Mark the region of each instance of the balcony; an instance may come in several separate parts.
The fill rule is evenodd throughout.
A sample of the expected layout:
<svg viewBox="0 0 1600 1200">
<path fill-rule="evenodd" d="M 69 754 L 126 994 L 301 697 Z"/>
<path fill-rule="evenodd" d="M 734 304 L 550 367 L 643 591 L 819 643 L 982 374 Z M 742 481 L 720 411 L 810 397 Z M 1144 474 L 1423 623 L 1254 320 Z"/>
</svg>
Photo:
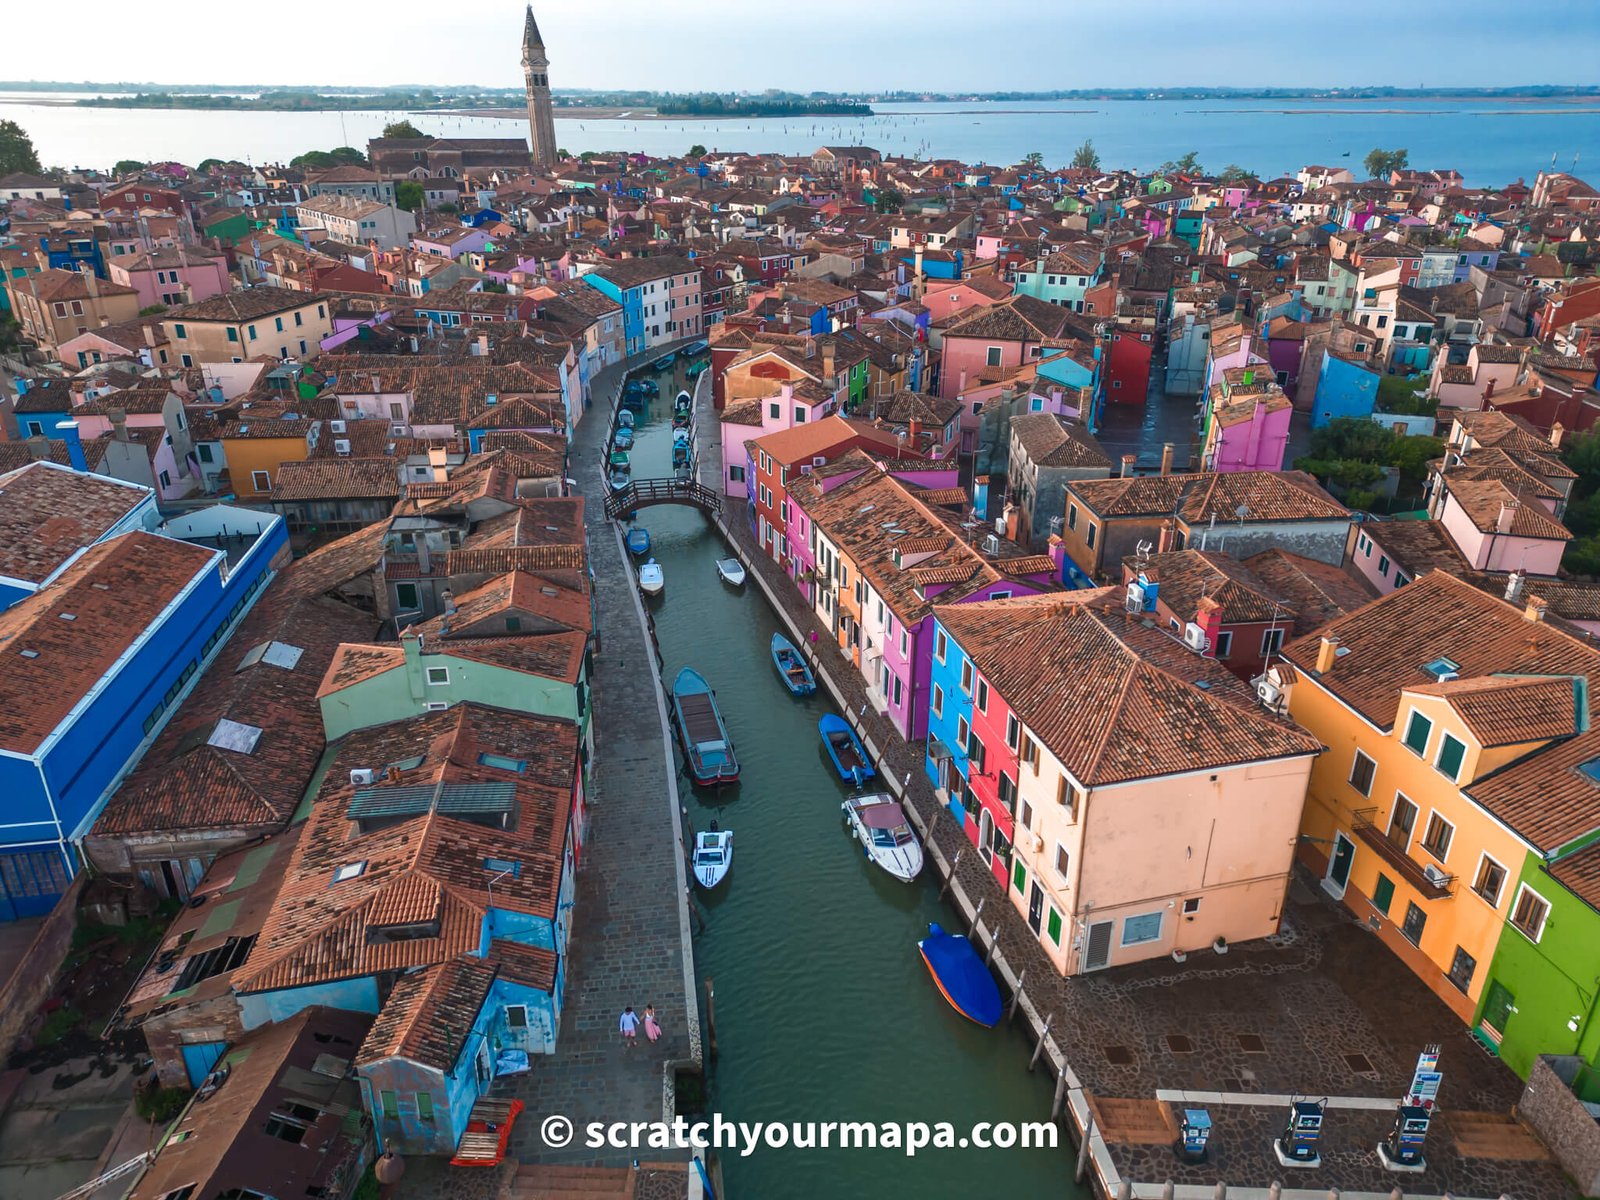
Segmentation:
<svg viewBox="0 0 1600 1200">
<path fill-rule="evenodd" d="M 1427 899 L 1444 899 L 1453 894 L 1455 877 L 1424 866 L 1409 856 L 1403 848 L 1392 841 L 1386 832 L 1373 823 L 1371 817 L 1379 810 L 1365 809 L 1354 814 L 1353 831 L 1356 838 L 1372 849 L 1409 885 Z"/>
</svg>

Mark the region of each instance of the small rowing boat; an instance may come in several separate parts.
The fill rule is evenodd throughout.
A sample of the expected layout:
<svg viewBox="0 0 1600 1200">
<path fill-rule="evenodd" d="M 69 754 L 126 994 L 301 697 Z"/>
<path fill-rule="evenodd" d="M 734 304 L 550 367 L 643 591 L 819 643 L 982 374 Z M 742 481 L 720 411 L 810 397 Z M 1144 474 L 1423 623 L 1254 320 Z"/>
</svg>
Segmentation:
<svg viewBox="0 0 1600 1200">
<path fill-rule="evenodd" d="M 620 410 L 617 415 L 618 424 L 620 428 L 627 428 L 631 430 L 635 422 L 635 418 L 632 412 L 625 410 Z"/>
<path fill-rule="evenodd" d="M 670 369 L 674 364 L 676 360 L 676 352 L 669 352 L 651 363 L 651 369 L 657 371 L 664 371 Z"/>
<path fill-rule="evenodd" d="M 929 925 L 929 935 L 918 943 L 923 960 L 943 996 L 957 1012 L 983 1027 L 992 1029 L 998 1022 L 1003 1011 L 999 989 L 983 960 L 965 936 L 947 934 L 936 922 Z"/>
<path fill-rule="evenodd" d="M 690 776 L 697 785 L 714 786 L 738 782 L 739 768 L 729 736 L 713 692 L 703 676 L 691 668 L 684 667 L 673 683 L 672 698 L 677 728 Z"/>
<path fill-rule="evenodd" d="M 781 634 L 774 633 L 771 640 L 771 653 L 774 664 L 786 688 L 794 695 L 809 695 L 816 691 L 814 675 L 794 645 Z"/>
<path fill-rule="evenodd" d="M 634 556 L 642 556 L 648 553 L 651 545 L 651 540 L 648 530 L 642 527 L 635 527 L 628 530 L 624 540 L 628 549 Z"/>
<path fill-rule="evenodd" d="M 875 770 L 867 760 L 864 748 L 858 737 L 843 718 L 831 713 L 823 716 L 819 722 L 819 728 L 826 751 L 835 768 L 844 781 L 853 783 L 858 787 L 876 774 Z"/>
<path fill-rule="evenodd" d="M 634 443 L 634 436 L 631 426 L 619 426 L 613 437 L 613 446 L 616 451 L 627 451 L 631 449 Z"/>
</svg>

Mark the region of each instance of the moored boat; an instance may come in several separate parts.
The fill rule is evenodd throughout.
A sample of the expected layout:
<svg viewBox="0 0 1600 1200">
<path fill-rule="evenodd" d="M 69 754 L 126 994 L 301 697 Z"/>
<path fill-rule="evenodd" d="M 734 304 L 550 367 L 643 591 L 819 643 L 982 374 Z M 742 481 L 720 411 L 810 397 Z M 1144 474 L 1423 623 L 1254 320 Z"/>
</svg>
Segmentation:
<svg viewBox="0 0 1600 1200">
<path fill-rule="evenodd" d="M 998 1023 L 1003 1008 L 999 989 L 983 960 L 965 936 L 947 934 L 936 922 L 929 925 L 929 935 L 918 943 L 923 960 L 943 996 L 957 1012 L 985 1028 L 992 1028 Z"/>
<path fill-rule="evenodd" d="M 696 835 L 692 864 L 692 873 L 700 886 L 709 890 L 722 882 L 731 866 L 733 850 L 733 832 L 720 830 L 714 820 L 709 829 Z"/>
<path fill-rule="evenodd" d="M 823 716 L 819 722 L 819 731 L 829 757 L 842 779 L 859 787 L 876 773 L 872 765 L 868 762 L 864 748 L 858 737 L 843 718 L 831 713 Z"/>
<path fill-rule="evenodd" d="M 664 371 L 670 369 L 676 361 L 676 352 L 669 352 L 651 363 L 651 369 L 657 371 Z"/>
<path fill-rule="evenodd" d="M 793 644 L 781 634 L 774 633 L 771 640 L 771 653 L 775 667 L 786 688 L 794 695 L 809 695 L 816 691 L 814 675 Z"/>
<path fill-rule="evenodd" d="M 648 530 L 642 527 L 633 527 L 628 530 L 624 540 L 629 551 L 636 556 L 641 556 L 647 554 L 651 545 L 651 540 Z"/>
<path fill-rule="evenodd" d="M 687 357 L 706 353 L 709 348 L 709 343 L 704 340 L 696 340 L 683 347 L 680 352 L 682 356 Z"/>
<path fill-rule="evenodd" d="M 693 363 L 685 369 L 685 379 L 691 383 L 697 380 L 700 375 L 708 368 L 709 364 L 706 360 L 702 359 Z"/>
<path fill-rule="evenodd" d="M 664 573 L 662 567 L 652 558 L 639 568 L 638 585 L 645 594 L 654 596 L 660 594 L 664 589 Z"/>
<path fill-rule="evenodd" d="M 732 744 L 713 691 L 702 675 L 685 666 L 674 680 L 672 698 L 677 728 L 691 779 L 698 784 L 712 786 L 735 783 L 738 779 L 739 768 Z"/>
<path fill-rule="evenodd" d="M 620 428 L 626 428 L 631 430 L 635 422 L 635 418 L 633 413 L 624 409 L 618 412 L 617 417 L 617 421 Z"/>
<path fill-rule="evenodd" d="M 849 799 L 841 804 L 844 816 L 872 862 L 899 880 L 911 883 L 919 874 L 924 862 L 923 849 L 909 823 L 902 806 L 887 794 L 877 793 Z"/>
<path fill-rule="evenodd" d="M 630 461 L 628 451 L 620 449 L 614 449 L 610 455 L 610 466 L 615 469 L 619 469 L 625 472 L 630 470 Z"/>
<path fill-rule="evenodd" d="M 631 426 L 619 426 L 613 437 L 613 446 L 616 450 L 627 451 L 633 447 L 634 437 Z"/>
<path fill-rule="evenodd" d="M 687 442 L 675 442 L 672 449 L 672 462 L 675 467 L 684 467 L 688 466 L 690 459 L 689 447 Z"/>
<path fill-rule="evenodd" d="M 688 445 L 690 438 L 690 434 L 688 428 L 675 428 L 672 432 L 673 442 L 675 446 L 680 445 Z"/>
<path fill-rule="evenodd" d="M 735 587 L 742 587 L 746 580 L 746 571 L 741 561 L 736 558 L 730 557 L 716 560 L 716 569 L 719 576 L 725 583 Z"/>
<path fill-rule="evenodd" d="M 692 398 L 690 394 L 687 390 L 680 390 L 677 394 L 674 401 L 674 409 L 678 412 L 688 412 L 692 407 Z"/>
<path fill-rule="evenodd" d="M 609 471 L 608 482 L 612 491 L 621 491 L 628 487 L 631 481 L 631 475 L 626 469 L 614 468 Z"/>
</svg>

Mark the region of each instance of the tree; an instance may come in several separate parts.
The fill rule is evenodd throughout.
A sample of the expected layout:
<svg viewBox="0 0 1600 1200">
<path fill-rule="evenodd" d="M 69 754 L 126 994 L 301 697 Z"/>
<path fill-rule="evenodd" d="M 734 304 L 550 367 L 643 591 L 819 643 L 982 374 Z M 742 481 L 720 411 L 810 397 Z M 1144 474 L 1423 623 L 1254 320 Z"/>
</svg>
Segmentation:
<svg viewBox="0 0 1600 1200">
<path fill-rule="evenodd" d="M 207 158 L 198 163 L 197 172 L 201 174 L 207 174 L 214 168 L 224 165 L 224 160 L 217 158 Z"/>
<path fill-rule="evenodd" d="M 427 136 L 413 125 L 408 119 L 403 119 L 386 124 L 382 134 L 383 138 L 419 138 Z"/>
<path fill-rule="evenodd" d="M 688 149 L 687 156 L 691 158 L 703 158 L 708 152 L 706 147 L 702 144 L 696 143 Z"/>
<path fill-rule="evenodd" d="M 147 165 L 139 160 L 124 159 L 117 162 L 113 168 L 113 174 L 117 176 L 134 173 L 142 170 Z"/>
<path fill-rule="evenodd" d="M 1388 460 L 1389 465 L 1398 467 L 1404 476 L 1413 481 L 1420 481 L 1428 475 L 1429 463 L 1442 457 L 1445 449 L 1443 440 L 1429 435 L 1413 435 L 1409 436 L 1399 436 L 1394 439 Z"/>
<path fill-rule="evenodd" d="M 874 200 L 874 210 L 881 214 L 899 211 L 903 204 L 904 198 L 897 190 L 885 188 L 876 192 Z"/>
<path fill-rule="evenodd" d="M 1071 161 L 1071 166 L 1078 169 L 1093 170 L 1099 170 L 1101 165 L 1100 158 L 1091 139 L 1086 139 L 1075 152 Z"/>
<path fill-rule="evenodd" d="M 571 152 L 564 148 L 559 148 L 557 151 L 557 158 L 561 160 L 568 160 L 572 158 Z"/>
<path fill-rule="evenodd" d="M 1036 170 L 1042 169 L 1044 165 L 1044 158 L 1042 153 L 1038 151 L 1032 151 L 1025 155 L 1023 161 L 1023 165 L 1031 169 Z"/>
<path fill-rule="evenodd" d="M 453 215 L 457 213 L 458 209 L 455 204 L 447 202 L 438 206 L 437 211 L 442 214 Z"/>
<path fill-rule="evenodd" d="M 0 176 L 16 172 L 38 173 L 41 168 L 36 151 L 28 135 L 16 122 L 9 120 L 0 120 Z"/>
<path fill-rule="evenodd" d="M 397 183 L 395 191 L 397 206 L 403 210 L 415 213 L 422 209 L 425 197 L 422 185 L 414 180 L 404 180 Z"/>
<path fill-rule="evenodd" d="M 1176 160 L 1172 160 L 1162 164 L 1157 172 L 1164 175 L 1178 174 L 1185 175 L 1195 175 L 1201 173 L 1197 152 L 1192 150 Z"/>
<path fill-rule="evenodd" d="M 145 317 L 159 314 L 168 311 L 168 305 L 158 303 L 140 309 L 138 313 L 138 317 Z"/>
<path fill-rule="evenodd" d="M 315 150 L 306 152 L 291 159 L 289 165 L 298 168 L 327 169 L 331 167 L 347 165 L 366 165 L 367 159 L 364 153 L 354 147 L 342 146 L 329 151 Z"/>
<path fill-rule="evenodd" d="M 1218 174 L 1218 181 L 1225 183 L 1232 183 L 1255 178 L 1254 172 L 1235 164 L 1229 164 Z"/>
<path fill-rule="evenodd" d="M 1408 165 L 1408 150 L 1404 148 L 1389 150 L 1375 148 L 1364 158 L 1364 167 L 1371 179 L 1387 179 L 1392 172 L 1406 169 Z"/>
</svg>

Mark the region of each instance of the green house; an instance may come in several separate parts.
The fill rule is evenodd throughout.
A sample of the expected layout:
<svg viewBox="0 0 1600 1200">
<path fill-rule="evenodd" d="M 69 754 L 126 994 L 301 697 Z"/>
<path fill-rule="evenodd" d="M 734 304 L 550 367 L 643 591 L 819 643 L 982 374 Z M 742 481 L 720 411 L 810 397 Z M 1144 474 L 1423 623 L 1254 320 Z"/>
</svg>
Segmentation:
<svg viewBox="0 0 1600 1200">
<path fill-rule="evenodd" d="M 1529 853 L 1515 884 L 1510 886 L 1504 926 L 1490 967 L 1474 1027 L 1474 1036 L 1525 1079 L 1538 1055 L 1577 1055 L 1593 1067 L 1600 1044 L 1600 1020 L 1596 1020 L 1600 981 L 1600 840 L 1591 840 L 1567 852 Z M 1580 1095 L 1580 1099 L 1600 1102 L 1600 1089 L 1585 1072 L 1592 1095 Z M 1463 895 L 1456 903 L 1468 903 L 1473 897 Z"/>
</svg>

